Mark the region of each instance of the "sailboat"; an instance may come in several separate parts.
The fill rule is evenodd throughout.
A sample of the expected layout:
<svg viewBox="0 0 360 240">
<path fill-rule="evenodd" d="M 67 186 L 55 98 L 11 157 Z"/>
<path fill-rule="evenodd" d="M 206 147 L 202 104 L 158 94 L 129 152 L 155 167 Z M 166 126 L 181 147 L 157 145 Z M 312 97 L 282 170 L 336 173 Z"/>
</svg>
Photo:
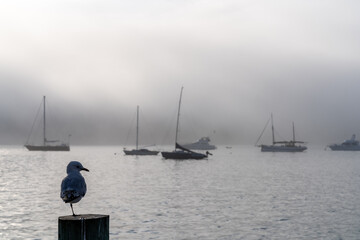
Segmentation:
<svg viewBox="0 0 360 240">
<path fill-rule="evenodd" d="M 272 134 L 272 145 L 260 145 L 262 153 L 263 152 L 302 152 L 306 150 L 307 148 L 306 146 L 298 145 L 295 144 L 297 143 L 303 143 L 305 142 L 295 140 L 295 131 L 294 122 L 293 125 L 293 140 L 289 141 L 275 141 L 273 118 L 272 114 L 271 113 Z M 262 137 L 260 136 L 258 140 Z"/>
<path fill-rule="evenodd" d="M 30 151 L 70 151 L 70 149 L 69 144 L 66 144 L 61 142 L 57 140 L 48 140 L 46 136 L 46 98 L 47 97 L 43 96 L 43 102 L 42 100 L 43 110 L 43 140 L 42 145 L 34 145 L 28 144 L 29 138 L 26 144 L 24 146 Z"/>
<path fill-rule="evenodd" d="M 136 136 L 136 149 L 130 150 L 123 149 L 125 150 L 123 150 L 126 156 L 127 155 L 156 155 L 160 152 L 158 151 L 153 151 L 146 149 L 140 149 L 138 148 L 139 130 L 139 106 L 137 106 L 137 119 Z"/>
<path fill-rule="evenodd" d="M 184 160 L 189 159 L 193 159 L 198 160 L 206 158 L 211 153 L 207 152 L 204 154 L 192 151 L 184 147 L 177 143 L 179 126 L 179 121 L 180 111 L 181 101 L 182 97 L 183 87 L 181 89 L 179 103 L 178 107 L 177 120 L 176 128 L 175 141 L 175 150 L 170 152 L 165 151 L 160 153 L 162 154 L 163 158 L 168 159 Z"/>
</svg>

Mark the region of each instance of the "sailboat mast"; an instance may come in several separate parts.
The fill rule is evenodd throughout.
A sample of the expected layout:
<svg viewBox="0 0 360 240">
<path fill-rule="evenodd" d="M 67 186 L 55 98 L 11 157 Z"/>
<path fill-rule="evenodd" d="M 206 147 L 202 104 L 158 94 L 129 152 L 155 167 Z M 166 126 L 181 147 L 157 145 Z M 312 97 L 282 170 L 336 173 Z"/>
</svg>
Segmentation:
<svg viewBox="0 0 360 240">
<path fill-rule="evenodd" d="M 137 120 L 136 135 L 136 150 L 138 150 L 138 144 L 139 130 L 139 106 L 137 106 Z"/>
<path fill-rule="evenodd" d="M 47 97 L 43 96 L 43 145 L 47 144 L 46 143 L 46 105 L 45 107 L 46 103 L 46 98 Z"/>
<path fill-rule="evenodd" d="M 182 96 L 183 86 L 181 89 L 180 95 L 178 108 L 177 119 L 176 129 L 175 140 L 175 150 L 176 148 L 176 147 L 178 136 L 179 123 L 180 109 Z"/>
<path fill-rule="evenodd" d="M 271 112 L 271 117 L 272 131 L 272 136 L 273 146 L 275 143 L 275 138 L 274 131 L 273 116 Z"/>
<path fill-rule="evenodd" d="M 293 142 L 295 142 L 295 131 L 294 122 L 292 122 L 293 128 Z"/>
</svg>

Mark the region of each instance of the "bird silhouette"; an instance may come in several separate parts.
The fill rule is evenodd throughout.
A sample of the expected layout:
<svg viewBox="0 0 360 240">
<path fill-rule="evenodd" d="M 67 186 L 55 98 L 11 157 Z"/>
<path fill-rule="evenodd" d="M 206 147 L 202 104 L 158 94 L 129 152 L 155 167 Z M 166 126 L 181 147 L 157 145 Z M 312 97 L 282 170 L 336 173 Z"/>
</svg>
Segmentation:
<svg viewBox="0 0 360 240">
<path fill-rule="evenodd" d="M 62 179 L 60 196 L 62 200 L 66 203 L 70 203 L 70 205 L 72 212 L 73 216 L 75 216 L 75 213 L 74 213 L 72 204 L 78 202 L 85 196 L 87 188 L 86 185 L 85 180 L 81 174 L 80 175 L 80 171 L 84 170 L 89 172 L 89 170 L 83 167 L 81 163 L 77 161 L 71 161 L 67 166 L 67 175 L 63 180 Z"/>
</svg>

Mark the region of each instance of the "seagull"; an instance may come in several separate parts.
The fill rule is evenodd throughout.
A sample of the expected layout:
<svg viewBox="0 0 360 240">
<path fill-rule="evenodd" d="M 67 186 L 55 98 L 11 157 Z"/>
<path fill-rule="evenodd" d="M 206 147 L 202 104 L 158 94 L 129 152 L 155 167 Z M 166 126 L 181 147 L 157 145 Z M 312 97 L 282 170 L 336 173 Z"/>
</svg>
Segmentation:
<svg viewBox="0 0 360 240">
<path fill-rule="evenodd" d="M 72 161 L 68 164 L 67 169 L 67 173 L 68 175 L 62 180 L 61 187 L 60 198 L 66 203 L 70 203 L 71 211 L 72 209 L 73 216 L 75 216 L 72 204 L 80 201 L 82 197 L 84 197 L 86 193 L 87 188 L 86 187 L 85 179 L 83 177 L 80 173 L 81 170 L 88 171 L 89 173 L 89 170 L 83 167 L 81 163 L 77 161 Z"/>
</svg>

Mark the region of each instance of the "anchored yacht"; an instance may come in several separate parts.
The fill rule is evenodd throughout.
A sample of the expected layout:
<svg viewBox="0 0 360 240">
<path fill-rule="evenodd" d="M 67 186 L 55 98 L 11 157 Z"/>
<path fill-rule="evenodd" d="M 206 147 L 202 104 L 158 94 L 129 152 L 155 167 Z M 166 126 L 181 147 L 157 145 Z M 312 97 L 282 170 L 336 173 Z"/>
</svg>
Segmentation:
<svg viewBox="0 0 360 240">
<path fill-rule="evenodd" d="M 331 150 L 336 151 L 360 151 L 360 145 L 358 140 L 355 140 L 356 136 L 354 133 L 351 138 L 351 139 L 346 140 L 342 143 L 340 144 L 333 144 L 328 146 Z"/>
<path fill-rule="evenodd" d="M 196 142 L 188 144 L 183 144 L 182 146 L 189 149 L 198 150 L 212 150 L 216 149 L 216 146 L 209 144 L 210 140 L 210 138 L 208 137 L 202 137 Z"/>
</svg>

